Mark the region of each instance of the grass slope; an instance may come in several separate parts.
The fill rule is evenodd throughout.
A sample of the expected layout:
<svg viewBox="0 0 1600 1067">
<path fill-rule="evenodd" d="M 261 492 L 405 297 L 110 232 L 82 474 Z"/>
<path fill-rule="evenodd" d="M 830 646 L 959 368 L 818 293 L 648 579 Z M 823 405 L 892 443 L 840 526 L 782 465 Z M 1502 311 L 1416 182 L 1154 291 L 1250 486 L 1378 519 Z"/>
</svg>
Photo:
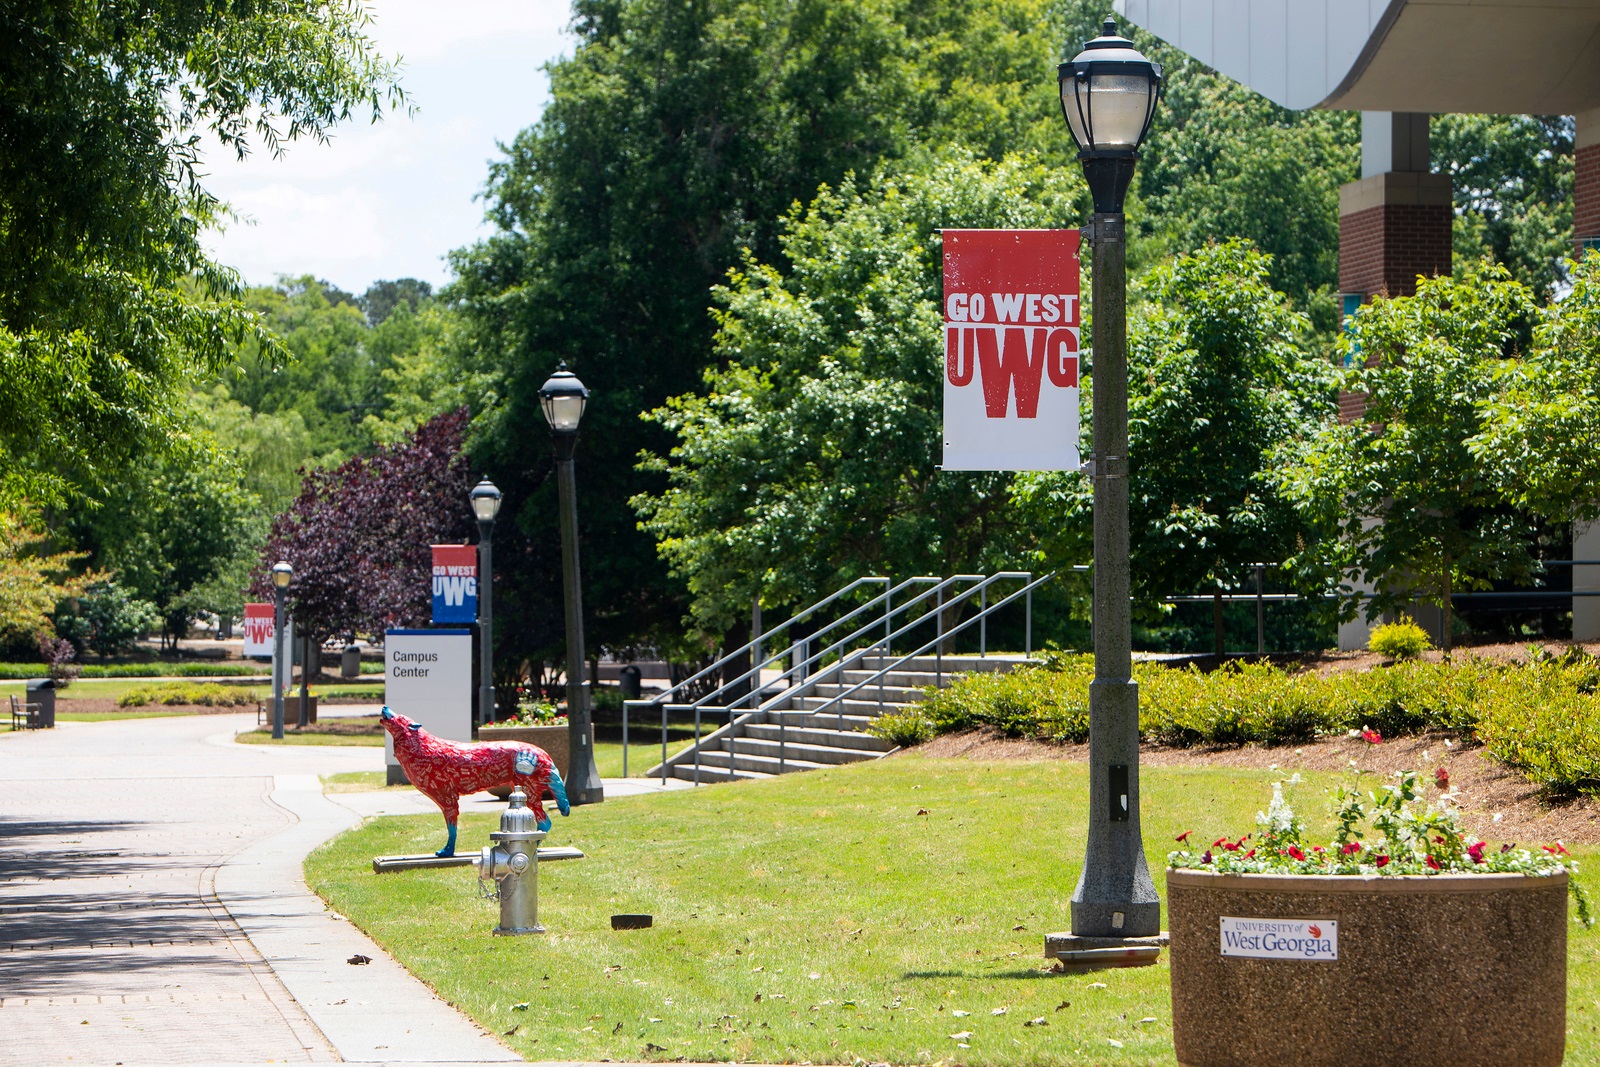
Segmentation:
<svg viewBox="0 0 1600 1067">
<path fill-rule="evenodd" d="M 541 919 L 551 932 L 536 938 L 495 938 L 496 905 L 478 898 L 470 869 L 372 875 L 371 856 L 432 850 L 443 840 L 438 817 L 379 819 L 322 847 L 305 864 L 310 885 L 437 990 L 530 1059 L 717 1060 L 997 1064 L 1172 1063 L 1167 966 L 1056 976 L 1041 972 L 1043 934 L 1067 928 L 1085 830 L 1086 766 L 1068 763 L 983 763 L 910 757 L 739 785 L 608 801 L 558 820 L 550 842 L 579 846 L 590 858 L 541 870 Z M 1204 839 L 1249 830 L 1276 774 L 1238 769 L 1150 768 L 1142 776 L 1147 851 L 1158 869 L 1176 833 L 1189 828 Z M 1594 1027 L 1600 984 L 1600 936 L 1572 927 L 1571 1062 L 1600 1060 Z M 613 932 L 607 918 L 618 911 L 654 913 L 652 930 Z M 486 840 L 495 816 L 464 816 L 462 842 L 472 848 Z M 1319 800 L 1332 775 L 1310 775 L 1301 801 Z"/>
</svg>

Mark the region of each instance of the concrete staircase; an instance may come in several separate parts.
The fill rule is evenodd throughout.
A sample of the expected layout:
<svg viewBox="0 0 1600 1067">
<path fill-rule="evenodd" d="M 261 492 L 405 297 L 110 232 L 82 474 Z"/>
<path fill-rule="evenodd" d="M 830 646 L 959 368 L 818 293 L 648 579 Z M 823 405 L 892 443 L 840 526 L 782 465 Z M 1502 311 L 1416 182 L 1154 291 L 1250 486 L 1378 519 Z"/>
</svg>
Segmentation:
<svg viewBox="0 0 1600 1067">
<path fill-rule="evenodd" d="M 698 753 L 692 745 L 666 760 L 667 775 L 702 784 L 771 776 L 879 758 L 896 749 L 892 743 L 864 731 L 881 714 L 903 711 L 924 700 L 927 690 L 937 685 L 949 686 L 955 674 L 976 671 L 1007 671 L 1027 661 L 1022 655 L 954 655 L 917 657 L 889 671 L 883 670 L 899 657 L 885 657 L 866 649 L 820 671 L 805 682 L 783 690 L 769 690 L 759 711 L 735 710 L 734 721 L 703 737 Z M 727 716 L 726 708 L 704 706 L 701 714 L 714 722 Z M 842 700 L 835 699 L 861 682 L 871 682 Z M 646 773 L 651 777 L 662 777 L 661 764 Z"/>
</svg>

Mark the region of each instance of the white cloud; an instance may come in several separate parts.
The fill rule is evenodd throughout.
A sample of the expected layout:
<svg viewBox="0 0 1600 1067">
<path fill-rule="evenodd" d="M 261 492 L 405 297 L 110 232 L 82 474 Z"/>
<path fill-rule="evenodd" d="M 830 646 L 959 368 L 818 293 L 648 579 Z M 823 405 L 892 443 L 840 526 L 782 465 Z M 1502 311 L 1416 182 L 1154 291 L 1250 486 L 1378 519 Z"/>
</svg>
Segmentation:
<svg viewBox="0 0 1600 1067">
<path fill-rule="evenodd" d="M 482 203 L 476 200 L 498 147 L 537 119 L 547 97 L 547 79 L 540 68 L 568 45 L 562 31 L 570 15 L 565 0 L 461 0 L 448 4 L 416 0 L 377 0 L 370 32 L 383 54 L 405 56 L 402 81 L 415 106 L 415 114 L 392 113 L 379 123 L 349 122 L 332 131 L 330 144 L 296 143 L 278 160 L 259 150 L 242 163 L 215 147 L 208 153 L 207 187 L 255 223 L 211 235 L 207 247 L 254 284 L 267 284 L 280 274 L 313 273 L 357 293 L 377 279 L 415 276 L 439 285 L 449 279 L 444 255 L 485 235 Z"/>
</svg>

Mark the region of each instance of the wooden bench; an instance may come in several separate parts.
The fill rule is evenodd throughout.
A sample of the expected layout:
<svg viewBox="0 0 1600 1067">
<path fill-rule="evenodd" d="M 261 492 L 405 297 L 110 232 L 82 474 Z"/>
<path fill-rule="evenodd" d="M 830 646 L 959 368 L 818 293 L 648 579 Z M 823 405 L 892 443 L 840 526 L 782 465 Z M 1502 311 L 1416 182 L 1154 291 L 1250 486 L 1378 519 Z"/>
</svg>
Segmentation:
<svg viewBox="0 0 1600 1067">
<path fill-rule="evenodd" d="M 21 729 L 38 729 L 43 728 L 41 704 L 37 703 L 29 703 L 21 701 L 14 695 L 10 695 L 11 723 L 11 729 L 15 731 Z"/>
</svg>

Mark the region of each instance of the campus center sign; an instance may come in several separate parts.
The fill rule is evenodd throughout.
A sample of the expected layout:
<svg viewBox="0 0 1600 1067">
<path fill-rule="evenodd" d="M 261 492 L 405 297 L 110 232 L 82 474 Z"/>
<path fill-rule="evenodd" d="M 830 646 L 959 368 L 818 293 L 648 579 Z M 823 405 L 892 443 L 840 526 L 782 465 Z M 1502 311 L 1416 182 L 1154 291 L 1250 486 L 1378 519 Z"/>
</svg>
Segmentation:
<svg viewBox="0 0 1600 1067">
<path fill-rule="evenodd" d="M 435 624 L 470 623 L 477 621 L 477 547 L 469 545 L 432 545 L 432 620 Z"/>
<path fill-rule="evenodd" d="M 456 741 L 472 740 L 472 638 L 470 629 L 390 629 L 385 633 L 385 705 L 419 724 L 435 736 Z M 385 734 L 386 779 L 389 785 L 406 783 L 394 753 L 392 738 Z"/>
<path fill-rule="evenodd" d="M 1073 230 L 943 230 L 945 351 L 943 468 L 949 470 L 1078 470 L 1080 309 L 1079 302 L 1079 231 Z"/>
</svg>

